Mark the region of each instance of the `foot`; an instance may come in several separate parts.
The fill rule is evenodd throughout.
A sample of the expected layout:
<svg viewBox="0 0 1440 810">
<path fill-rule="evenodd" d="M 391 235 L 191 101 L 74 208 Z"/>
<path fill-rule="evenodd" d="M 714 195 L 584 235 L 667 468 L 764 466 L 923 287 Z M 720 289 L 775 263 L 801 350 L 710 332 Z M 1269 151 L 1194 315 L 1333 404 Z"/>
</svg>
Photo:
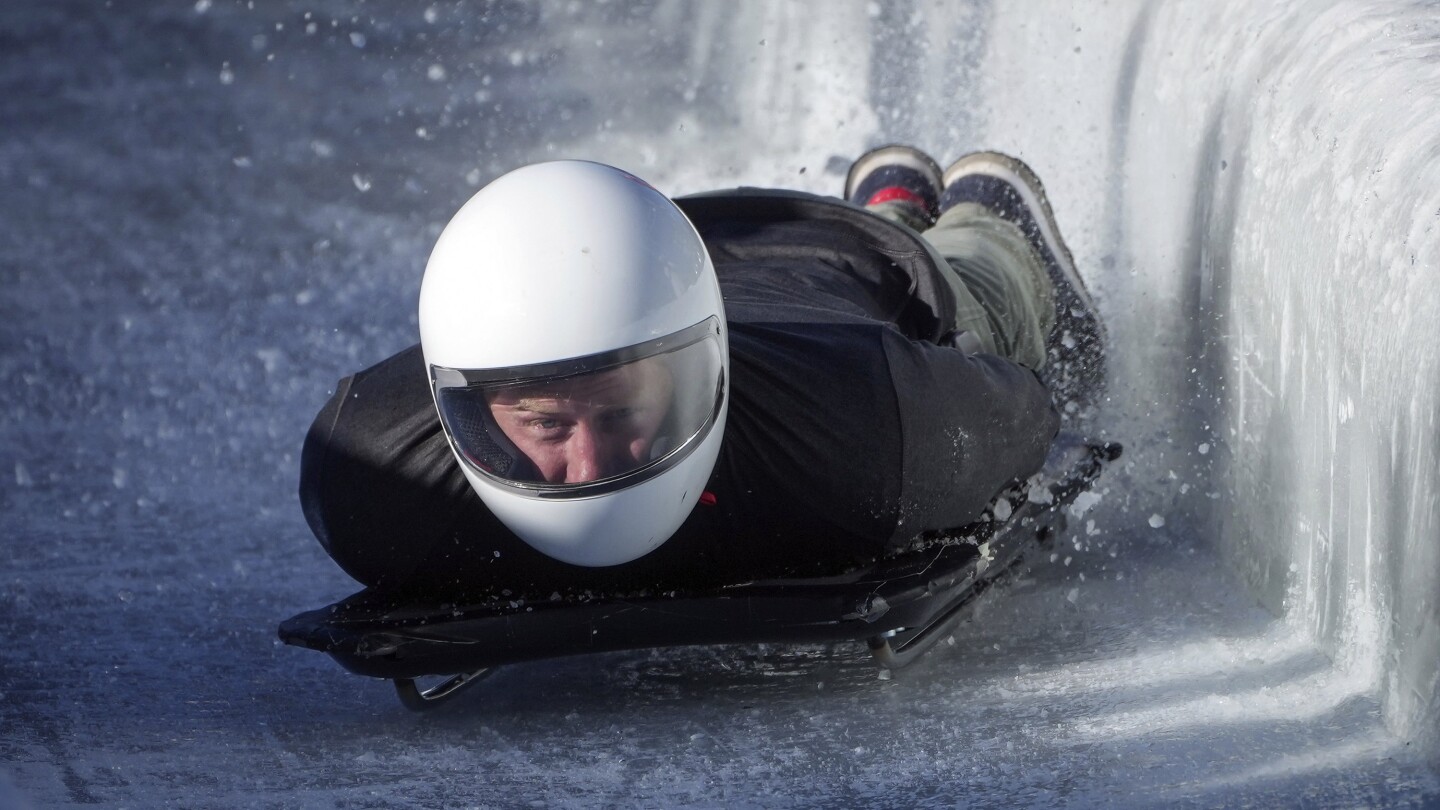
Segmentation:
<svg viewBox="0 0 1440 810">
<path fill-rule="evenodd" d="M 863 155 L 852 164 L 845 186 L 845 198 L 852 203 L 865 207 L 887 203 L 896 203 L 910 207 L 915 215 L 928 224 L 933 224 L 939 212 L 939 202 L 942 176 L 938 164 L 922 151 L 909 146 L 891 145 L 872 150 Z"/>
<path fill-rule="evenodd" d="M 1018 226 L 1044 264 L 1055 291 L 1055 324 L 1047 341 L 1047 363 L 1041 374 L 1052 390 L 1056 402 L 1069 413 L 1095 405 L 1104 386 L 1104 359 L 1105 331 L 1089 293 L 1062 238 L 1041 182 L 1032 170 L 1020 160 L 997 152 L 978 152 L 960 158 L 944 172 L 939 207 L 941 213 L 961 203 L 976 203 Z"/>
</svg>

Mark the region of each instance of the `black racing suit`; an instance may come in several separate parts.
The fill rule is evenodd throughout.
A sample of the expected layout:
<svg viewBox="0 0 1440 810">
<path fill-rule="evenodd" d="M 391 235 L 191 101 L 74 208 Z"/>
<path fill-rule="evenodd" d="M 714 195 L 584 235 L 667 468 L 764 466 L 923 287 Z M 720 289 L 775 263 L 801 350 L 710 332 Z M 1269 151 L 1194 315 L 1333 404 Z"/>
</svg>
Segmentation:
<svg viewBox="0 0 1440 810">
<path fill-rule="evenodd" d="M 444 594 L 508 593 L 539 599 L 558 591 L 705 587 L 762 578 L 832 574 L 863 564 L 924 532 L 959 527 L 975 519 L 1000 488 L 1039 469 L 1060 423 L 1048 392 L 1032 371 L 995 355 L 966 353 L 949 345 L 954 304 L 935 255 L 914 232 L 838 201 L 790 192 L 742 190 L 676 200 L 697 227 L 713 259 L 725 303 L 731 367 L 729 414 L 723 444 L 704 498 L 673 537 L 642 559 L 609 568 L 583 568 L 553 560 L 532 549 L 495 518 L 473 492 L 451 453 L 437 417 L 418 345 L 342 381 L 306 436 L 299 493 L 308 522 L 326 549 L 347 572 L 367 585 L 397 586 Z"/>
</svg>

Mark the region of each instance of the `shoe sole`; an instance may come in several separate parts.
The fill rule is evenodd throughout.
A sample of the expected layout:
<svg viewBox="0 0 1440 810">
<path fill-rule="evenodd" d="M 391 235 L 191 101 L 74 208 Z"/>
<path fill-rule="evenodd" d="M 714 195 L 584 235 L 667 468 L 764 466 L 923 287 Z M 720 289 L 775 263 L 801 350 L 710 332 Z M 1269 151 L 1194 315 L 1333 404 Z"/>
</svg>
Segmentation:
<svg viewBox="0 0 1440 810">
<path fill-rule="evenodd" d="M 848 200 L 852 198 L 855 190 L 864 179 L 876 169 L 883 166 L 896 165 L 915 170 L 923 174 L 934 185 L 937 199 L 941 188 L 942 173 L 938 164 L 925 153 L 913 147 L 897 144 L 880 147 L 864 154 L 852 164 L 846 180 L 844 198 Z"/>
</svg>

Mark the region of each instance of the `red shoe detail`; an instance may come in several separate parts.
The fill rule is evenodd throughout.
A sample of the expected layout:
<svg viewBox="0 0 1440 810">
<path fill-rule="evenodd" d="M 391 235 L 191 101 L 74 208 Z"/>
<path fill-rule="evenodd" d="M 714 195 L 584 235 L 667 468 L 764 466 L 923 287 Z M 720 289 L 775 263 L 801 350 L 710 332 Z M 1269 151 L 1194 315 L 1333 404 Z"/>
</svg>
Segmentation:
<svg viewBox="0 0 1440 810">
<path fill-rule="evenodd" d="M 716 496 L 711 491 L 703 491 L 699 499 L 699 504 L 706 506 L 714 506 L 717 502 Z"/>
<path fill-rule="evenodd" d="M 900 186 L 891 186 L 879 190 L 872 195 L 867 202 L 867 206 L 888 202 L 897 201 L 911 204 L 926 211 L 926 204 L 922 197 Z"/>
</svg>

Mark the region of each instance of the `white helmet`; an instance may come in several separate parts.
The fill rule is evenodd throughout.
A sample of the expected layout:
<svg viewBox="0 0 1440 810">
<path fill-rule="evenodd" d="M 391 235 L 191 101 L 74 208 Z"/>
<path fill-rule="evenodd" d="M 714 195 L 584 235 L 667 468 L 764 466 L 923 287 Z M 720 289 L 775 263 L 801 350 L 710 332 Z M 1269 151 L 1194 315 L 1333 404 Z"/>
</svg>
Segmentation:
<svg viewBox="0 0 1440 810">
<path fill-rule="evenodd" d="M 419 319 L 422 347 L 441 423 L 470 484 L 494 514 L 531 546 L 556 559 L 583 566 L 619 565 L 648 553 L 672 536 L 698 502 L 717 459 L 727 413 L 729 361 L 723 305 L 712 262 L 694 226 L 669 199 L 636 177 L 608 166 L 578 160 L 529 165 L 494 180 L 470 199 L 448 223 L 429 258 L 420 294 Z"/>
</svg>

